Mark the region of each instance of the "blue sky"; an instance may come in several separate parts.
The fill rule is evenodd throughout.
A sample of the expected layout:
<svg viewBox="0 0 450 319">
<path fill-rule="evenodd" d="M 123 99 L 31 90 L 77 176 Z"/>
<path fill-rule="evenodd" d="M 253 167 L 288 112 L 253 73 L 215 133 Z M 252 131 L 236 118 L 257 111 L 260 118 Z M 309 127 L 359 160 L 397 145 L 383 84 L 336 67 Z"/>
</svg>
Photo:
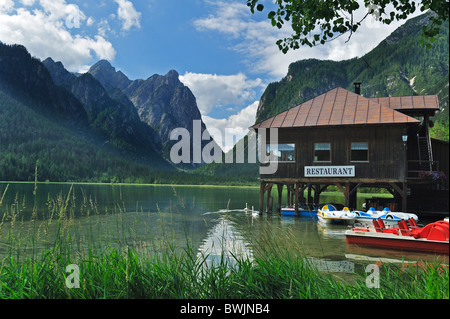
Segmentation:
<svg viewBox="0 0 450 319">
<path fill-rule="evenodd" d="M 99 59 L 106 59 L 133 80 L 140 78 L 145 79 L 156 73 L 164 75 L 173 68 L 180 74 L 180 80 L 193 91 L 203 118 L 208 128 L 225 129 L 239 137 L 245 135 L 248 127 L 253 124 L 259 99 L 268 83 L 281 80 L 286 74 L 290 63 L 302 59 L 311 58 L 341 60 L 364 55 L 404 22 L 395 22 L 389 26 L 379 25 L 371 16 L 364 21 L 359 31 L 346 44 L 347 36 L 343 36 L 322 46 L 297 50 L 282 54 L 275 44 L 276 40 L 290 34 L 288 27 L 279 30 L 272 27 L 267 19 L 267 11 L 252 15 L 244 0 L 102 0 L 98 1 L 76 0 L 0 0 L 0 41 L 10 44 L 17 43 L 25 45 L 31 54 L 43 60 L 50 56 L 56 61 L 61 61 L 69 71 L 84 72 Z M 265 5 L 270 6 L 271 0 L 265 0 Z M 366 11 L 362 7 L 360 14 L 364 15 Z"/>
</svg>

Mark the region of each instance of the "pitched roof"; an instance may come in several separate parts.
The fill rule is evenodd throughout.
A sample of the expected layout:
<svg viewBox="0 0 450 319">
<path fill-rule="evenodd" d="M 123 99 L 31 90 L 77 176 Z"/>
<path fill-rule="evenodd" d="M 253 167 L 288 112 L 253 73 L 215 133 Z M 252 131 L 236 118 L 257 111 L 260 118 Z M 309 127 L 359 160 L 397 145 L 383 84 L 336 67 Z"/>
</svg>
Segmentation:
<svg viewBox="0 0 450 319">
<path fill-rule="evenodd" d="M 437 95 L 428 95 L 426 96 L 410 96 L 394 97 L 390 97 L 368 98 L 368 99 L 377 103 L 383 106 L 391 108 L 395 110 L 421 110 L 426 109 L 435 110 L 439 110 L 439 103 Z"/>
<path fill-rule="evenodd" d="M 414 97 L 386 98 L 388 100 L 383 100 L 383 98 L 366 98 L 342 88 L 338 87 L 310 100 L 252 126 L 253 129 L 264 128 L 278 128 L 301 127 L 323 126 L 346 125 L 390 124 L 403 123 L 420 123 L 420 121 L 414 118 L 397 111 L 395 109 L 407 109 L 411 107 L 438 107 L 437 97 L 430 96 Z"/>
</svg>

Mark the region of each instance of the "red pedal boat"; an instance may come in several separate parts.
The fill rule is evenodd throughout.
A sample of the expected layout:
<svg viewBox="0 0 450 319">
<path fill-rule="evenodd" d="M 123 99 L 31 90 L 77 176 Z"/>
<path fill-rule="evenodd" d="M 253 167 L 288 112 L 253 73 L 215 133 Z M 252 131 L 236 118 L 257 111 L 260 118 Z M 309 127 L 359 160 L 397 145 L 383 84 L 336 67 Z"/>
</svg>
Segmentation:
<svg viewBox="0 0 450 319">
<path fill-rule="evenodd" d="M 449 254 L 449 222 L 443 220 L 428 224 L 424 227 L 419 227 L 416 223 L 412 218 L 407 221 L 403 220 L 398 222 L 398 227 L 393 227 L 387 228 L 381 219 L 373 220 L 374 228 L 353 228 L 345 232 L 347 243 L 365 246 L 413 251 L 417 251 L 442 254 Z"/>
</svg>

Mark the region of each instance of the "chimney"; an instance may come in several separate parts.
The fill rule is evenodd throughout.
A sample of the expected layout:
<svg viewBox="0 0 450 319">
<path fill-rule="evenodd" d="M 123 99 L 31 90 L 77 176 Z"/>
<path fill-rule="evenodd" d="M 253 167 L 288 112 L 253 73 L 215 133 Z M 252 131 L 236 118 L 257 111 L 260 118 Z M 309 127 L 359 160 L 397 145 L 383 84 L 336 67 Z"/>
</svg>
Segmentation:
<svg viewBox="0 0 450 319">
<path fill-rule="evenodd" d="M 361 82 L 355 82 L 354 85 L 354 93 L 360 95 L 361 91 Z"/>
</svg>

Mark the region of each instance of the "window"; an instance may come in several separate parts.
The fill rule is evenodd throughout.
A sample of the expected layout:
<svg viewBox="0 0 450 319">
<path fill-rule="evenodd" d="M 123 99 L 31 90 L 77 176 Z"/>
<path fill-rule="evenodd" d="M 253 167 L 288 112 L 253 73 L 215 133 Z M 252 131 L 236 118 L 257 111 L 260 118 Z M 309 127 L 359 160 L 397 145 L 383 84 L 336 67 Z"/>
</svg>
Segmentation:
<svg viewBox="0 0 450 319">
<path fill-rule="evenodd" d="M 370 161 L 369 160 L 368 143 L 366 142 L 352 142 L 351 145 L 351 161 L 366 162 Z"/>
<path fill-rule="evenodd" d="M 270 156 L 270 154 L 275 157 L 275 161 L 282 162 L 294 162 L 295 160 L 295 144 L 267 144 L 266 147 L 266 156 Z"/>
<path fill-rule="evenodd" d="M 331 160 L 331 144 L 329 143 L 315 143 L 314 146 L 314 161 L 317 162 L 330 162 Z"/>
</svg>

